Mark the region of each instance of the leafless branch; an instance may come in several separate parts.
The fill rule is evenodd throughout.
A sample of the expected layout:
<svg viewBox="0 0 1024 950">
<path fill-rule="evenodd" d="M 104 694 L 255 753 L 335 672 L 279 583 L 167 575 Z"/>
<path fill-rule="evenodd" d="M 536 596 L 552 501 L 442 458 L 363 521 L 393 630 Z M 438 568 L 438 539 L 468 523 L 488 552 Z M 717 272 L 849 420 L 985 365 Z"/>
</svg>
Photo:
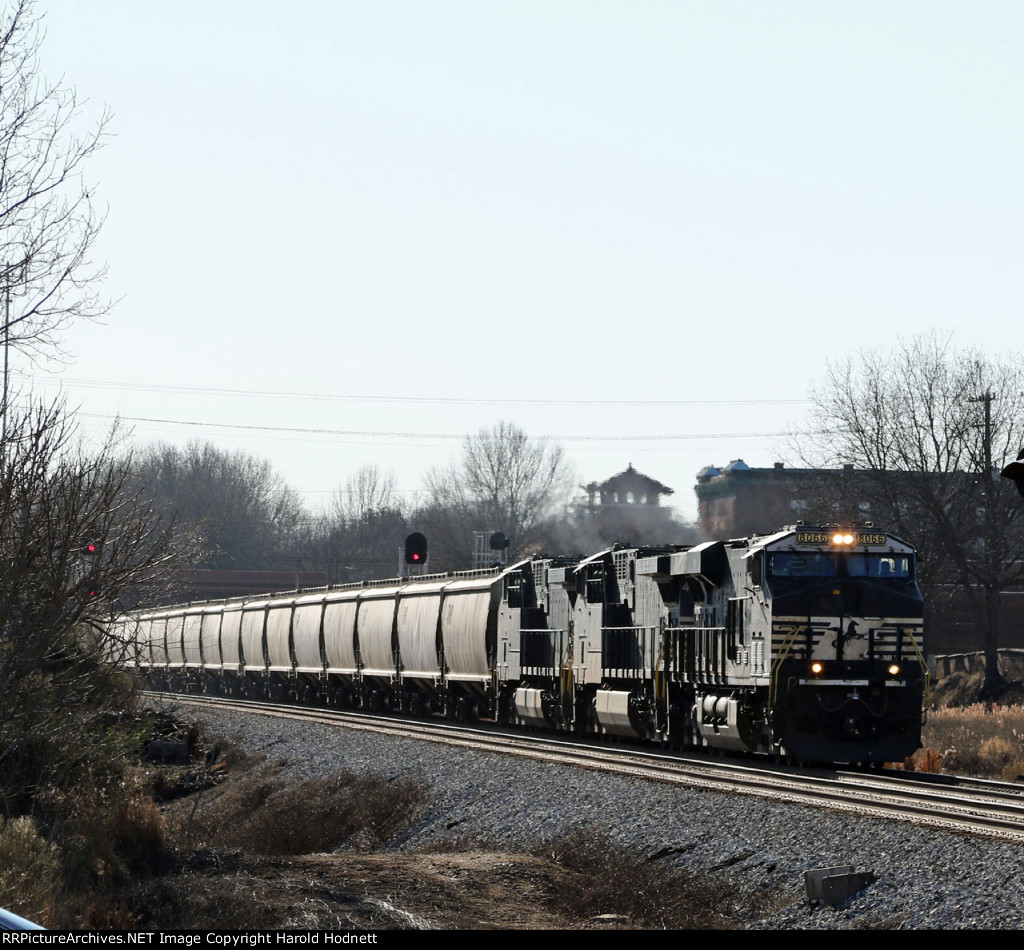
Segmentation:
<svg viewBox="0 0 1024 950">
<path fill-rule="evenodd" d="M 60 82 L 53 85 L 40 75 L 37 55 L 44 33 L 33 0 L 19 0 L 0 15 L 0 294 L 0 315 L 11 344 L 34 356 L 58 351 L 61 331 L 76 319 L 101 317 L 109 307 L 96 290 L 106 268 L 93 262 L 90 255 L 103 221 L 84 176 L 85 165 L 107 139 L 110 116 L 105 110 L 93 125 L 86 124 L 76 91 Z"/>
</svg>

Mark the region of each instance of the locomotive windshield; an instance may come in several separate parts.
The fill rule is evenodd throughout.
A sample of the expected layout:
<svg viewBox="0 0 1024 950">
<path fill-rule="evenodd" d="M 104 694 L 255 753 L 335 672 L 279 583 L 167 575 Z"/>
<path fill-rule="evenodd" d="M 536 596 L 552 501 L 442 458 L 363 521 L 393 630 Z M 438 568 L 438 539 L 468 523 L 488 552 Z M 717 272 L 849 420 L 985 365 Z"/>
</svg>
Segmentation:
<svg viewBox="0 0 1024 950">
<path fill-rule="evenodd" d="M 882 553 L 850 553 L 841 555 L 834 552 L 773 552 L 768 555 L 768 575 L 775 578 L 836 577 L 860 577 L 884 580 L 889 579 L 906 580 L 913 576 L 913 557 L 908 554 Z"/>
<path fill-rule="evenodd" d="M 849 576 L 877 578 L 885 579 L 889 578 L 906 579 L 910 577 L 912 572 L 912 560 L 910 556 L 905 554 L 864 554 L 850 553 L 847 567 Z"/>
<path fill-rule="evenodd" d="M 777 552 L 769 555 L 769 576 L 776 577 L 835 577 L 838 572 L 838 560 L 836 554 L 816 552 L 809 553 L 793 552 Z"/>
</svg>

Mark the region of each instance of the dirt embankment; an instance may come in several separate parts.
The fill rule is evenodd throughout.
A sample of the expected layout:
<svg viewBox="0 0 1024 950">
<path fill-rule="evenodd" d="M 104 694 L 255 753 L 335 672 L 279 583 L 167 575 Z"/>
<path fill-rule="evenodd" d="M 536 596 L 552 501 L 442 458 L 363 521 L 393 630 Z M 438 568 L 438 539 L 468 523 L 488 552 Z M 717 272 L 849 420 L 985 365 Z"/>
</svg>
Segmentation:
<svg viewBox="0 0 1024 950">
<path fill-rule="evenodd" d="M 727 874 L 693 873 L 672 865 L 668 855 L 645 855 L 625 851 L 598 832 L 569 832 L 527 853 L 504 852 L 477 841 L 449 841 L 440 849 L 413 852 L 388 850 L 388 843 L 431 807 L 428 791 L 409 780 L 339 774 L 326 779 L 297 780 L 281 766 L 230 753 L 214 766 L 162 768 L 155 775 L 166 837 L 166 859 L 158 872 L 132 885 L 88 923 L 101 926 L 202 929 L 513 929 L 728 928 L 740 925 L 743 914 L 773 905 L 771 893 L 746 894 Z"/>
<path fill-rule="evenodd" d="M 939 678 L 933 683 L 931 691 L 931 705 L 935 707 L 958 706 L 969 706 L 979 701 L 985 678 L 983 665 L 978 657 L 971 670 L 955 671 Z M 1000 671 L 1005 684 L 995 695 L 986 697 L 986 701 L 1005 706 L 1024 706 L 1024 659 L 1012 654 L 1000 655 Z"/>
</svg>

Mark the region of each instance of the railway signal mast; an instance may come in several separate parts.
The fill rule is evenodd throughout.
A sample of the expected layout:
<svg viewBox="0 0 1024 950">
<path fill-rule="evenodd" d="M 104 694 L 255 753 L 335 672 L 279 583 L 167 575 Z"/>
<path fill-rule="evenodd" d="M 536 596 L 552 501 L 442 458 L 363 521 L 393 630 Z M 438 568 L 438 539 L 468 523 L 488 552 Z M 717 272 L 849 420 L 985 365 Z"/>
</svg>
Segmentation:
<svg viewBox="0 0 1024 950">
<path fill-rule="evenodd" d="M 473 565 L 475 569 L 507 564 L 510 541 L 504 533 L 488 531 L 474 531 L 474 544 Z"/>
</svg>

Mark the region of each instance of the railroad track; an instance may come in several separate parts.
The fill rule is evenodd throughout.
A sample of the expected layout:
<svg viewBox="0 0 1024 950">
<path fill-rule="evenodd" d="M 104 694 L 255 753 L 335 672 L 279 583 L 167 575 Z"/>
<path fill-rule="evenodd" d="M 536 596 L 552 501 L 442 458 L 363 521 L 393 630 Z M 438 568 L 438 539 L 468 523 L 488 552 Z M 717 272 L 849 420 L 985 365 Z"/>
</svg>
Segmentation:
<svg viewBox="0 0 1024 950">
<path fill-rule="evenodd" d="M 715 792 L 750 795 L 779 801 L 901 821 L 947 830 L 1024 842 L 1024 786 L 955 777 L 893 772 L 877 773 L 794 768 L 765 762 L 749 763 L 725 758 L 714 760 L 672 752 L 644 751 L 625 746 L 595 745 L 526 733 L 477 728 L 440 721 L 391 719 L 375 714 L 271 704 L 267 702 L 190 695 L 148 693 L 177 704 L 222 709 L 378 733 L 629 776 Z"/>
</svg>

